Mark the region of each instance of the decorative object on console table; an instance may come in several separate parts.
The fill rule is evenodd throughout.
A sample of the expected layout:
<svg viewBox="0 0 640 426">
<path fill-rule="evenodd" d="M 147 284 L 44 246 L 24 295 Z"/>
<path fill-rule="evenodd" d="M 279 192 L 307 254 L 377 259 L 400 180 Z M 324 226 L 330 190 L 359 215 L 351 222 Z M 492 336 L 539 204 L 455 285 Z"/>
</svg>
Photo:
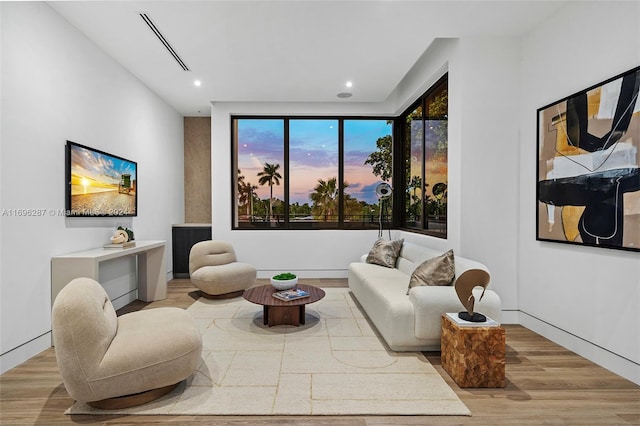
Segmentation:
<svg viewBox="0 0 640 426">
<path fill-rule="evenodd" d="M 129 248 L 135 246 L 134 235 L 133 231 L 127 228 L 120 226 L 116 230 L 114 234 L 110 239 L 111 243 L 103 245 L 103 248 Z"/>
<path fill-rule="evenodd" d="M 118 226 L 117 230 L 124 231 L 127 235 L 128 241 L 134 241 L 135 239 L 134 233 L 133 230 L 126 227 Z"/>
<path fill-rule="evenodd" d="M 442 315 L 441 360 L 441 364 L 443 368 L 461 388 L 484 387 L 505 387 L 505 347 L 506 337 L 504 328 L 498 325 L 461 325 L 456 313 Z"/>
<path fill-rule="evenodd" d="M 117 243 L 111 243 L 103 245 L 103 248 L 121 248 L 119 249 L 135 247 L 136 244 L 135 241 L 127 241 L 129 242 Z"/>
</svg>

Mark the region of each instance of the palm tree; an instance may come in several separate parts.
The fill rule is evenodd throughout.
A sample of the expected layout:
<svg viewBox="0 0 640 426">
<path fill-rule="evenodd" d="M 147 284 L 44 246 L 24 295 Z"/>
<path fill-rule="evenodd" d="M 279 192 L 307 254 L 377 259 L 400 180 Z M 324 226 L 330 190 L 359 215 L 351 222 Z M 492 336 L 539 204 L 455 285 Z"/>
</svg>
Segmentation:
<svg viewBox="0 0 640 426">
<path fill-rule="evenodd" d="M 253 204 L 254 190 L 259 187 L 250 183 L 252 182 L 239 182 L 238 195 L 239 193 L 239 201 L 240 205 L 245 204 L 247 210 L 246 215 L 253 215 Z"/>
<path fill-rule="evenodd" d="M 333 177 L 325 181 L 322 179 L 318 179 L 318 183 L 314 188 L 314 193 L 310 194 L 310 197 L 313 202 L 313 208 L 315 216 L 324 216 L 324 221 L 326 222 L 329 216 L 332 216 L 337 206 L 338 192 L 337 177 Z"/>
<path fill-rule="evenodd" d="M 240 169 L 238 169 L 237 172 L 237 188 L 238 202 L 239 206 L 246 203 L 248 201 L 246 191 L 246 187 L 245 178 L 242 174 Z"/>
<path fill-rule="evenodd" d="M 263 171 L 258 173 L 259 181 L 258 180 L 259 185 L 264 185 L 268 184 L 270 188 L 269 209 L 269 218 L 273 217 L 273 184 L 279 185 L 282 177 L 277 171 L 280 166 L 279 164 L 273 164 L 265 163 Z"/>
</svg>

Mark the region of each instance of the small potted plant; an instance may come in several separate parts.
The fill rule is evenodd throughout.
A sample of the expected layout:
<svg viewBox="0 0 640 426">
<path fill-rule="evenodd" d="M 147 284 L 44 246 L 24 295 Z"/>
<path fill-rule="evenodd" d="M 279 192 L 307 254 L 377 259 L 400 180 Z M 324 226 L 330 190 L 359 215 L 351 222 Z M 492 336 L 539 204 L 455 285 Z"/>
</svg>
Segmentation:
<svg viewBox="0 0 640 426">
<path fill-rule="evenodd" d="M 298 279 L 296 275 L 292 273 L 288 272 L 286 273 L 282 273 L 275 275 L 271 278 L 271 284 L 278 290 L 284 290 L 293 289 L 297 284 Z"/>
</svg>

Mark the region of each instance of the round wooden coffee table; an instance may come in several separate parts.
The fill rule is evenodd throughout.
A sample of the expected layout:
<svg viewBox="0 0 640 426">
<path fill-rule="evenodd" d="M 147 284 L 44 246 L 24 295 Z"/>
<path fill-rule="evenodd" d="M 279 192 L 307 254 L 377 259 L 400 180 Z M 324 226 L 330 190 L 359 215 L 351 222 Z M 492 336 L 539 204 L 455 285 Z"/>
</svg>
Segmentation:
<svg viewBox="0 0 640 426">
<path fill-rule="evenodd" d="M 325 296 L 325 292 L 321 288 L 300 284 L 295 287 L 310 293 L 310 296 L 290 301 L 283 301 L 272 296 L 272 294 L 278 290 L 271 285 L 265 285 L 246 289 L 242 296 L 248 301 L 256 304 L 263 305 L 263 324 L 268 326 L 283 325 L 291 325 L 298 326 L 305 323 L 305 305 L 321 300 Z"/>
</svg>

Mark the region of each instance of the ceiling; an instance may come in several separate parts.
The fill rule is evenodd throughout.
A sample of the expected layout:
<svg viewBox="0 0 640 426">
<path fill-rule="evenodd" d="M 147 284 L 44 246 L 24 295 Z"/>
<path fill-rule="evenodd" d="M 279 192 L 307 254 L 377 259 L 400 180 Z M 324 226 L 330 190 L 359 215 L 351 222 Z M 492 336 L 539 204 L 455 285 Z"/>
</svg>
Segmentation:
<svg viewBox="0 0 640 426">
<path fill-rule="evenodd" d="M 526 33 L 564 4 L 557 1 L 304 1 L 236 1 L 96 1 L 48 2 L 50 6 L 184 116 L 209 116 L 211 101 L 276 102 L 384 102 L 435 38 L 475 36 L 519 36 Z M 185 72 L 141 17 L 145 12 L 190 70 Z M 350 98 L 337 98 L 340 92 L 352 92 Z M 348 80 L 353 82 L 351 89 L 344 86 Z M 201 87 L 194 86 L 195 80 L 201 80 Z"/>
</svg>

